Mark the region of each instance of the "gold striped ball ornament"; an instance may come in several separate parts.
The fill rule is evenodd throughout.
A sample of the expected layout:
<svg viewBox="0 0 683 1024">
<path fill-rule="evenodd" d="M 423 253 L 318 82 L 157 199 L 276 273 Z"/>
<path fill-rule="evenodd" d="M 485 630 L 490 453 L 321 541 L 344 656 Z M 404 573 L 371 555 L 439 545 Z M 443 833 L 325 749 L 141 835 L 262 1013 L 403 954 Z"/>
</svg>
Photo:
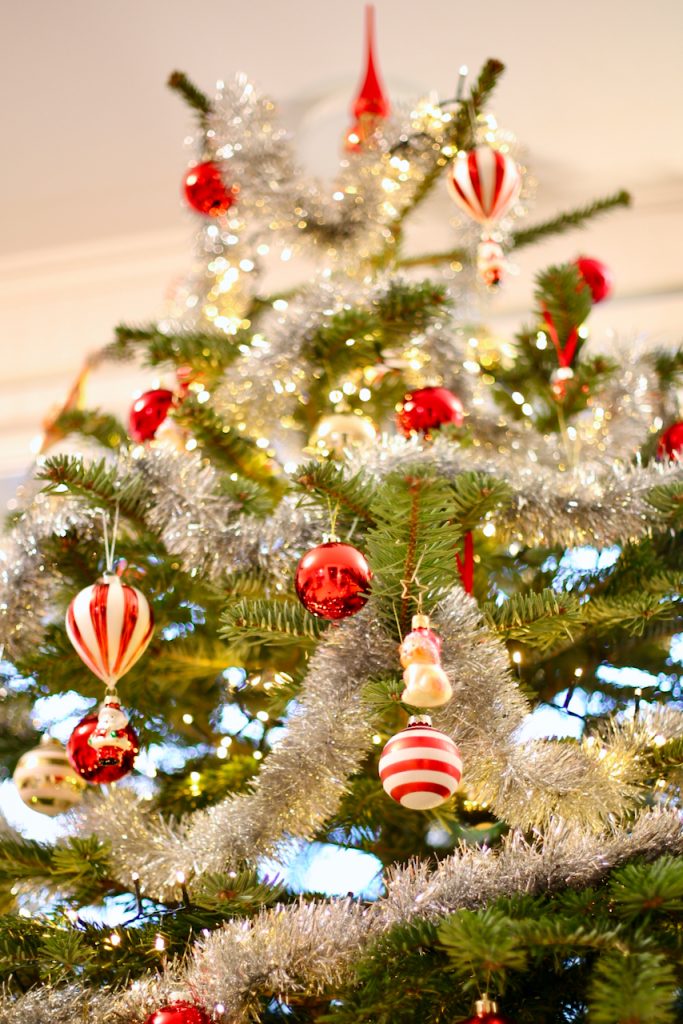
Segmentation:
<svg viewBox="0 0 683 1024">
<path fill-rule="evenodd" d="M 17 764 L 13 778 L 20 798 L 31 809 L 50 816 L 54 816 L 66 812 L 79 803 L 86 787 L 85 783 L 71 766 L 64 748 L 57 740 L 45 735 L 39 746 L 23 754 Z"/>
</svg>

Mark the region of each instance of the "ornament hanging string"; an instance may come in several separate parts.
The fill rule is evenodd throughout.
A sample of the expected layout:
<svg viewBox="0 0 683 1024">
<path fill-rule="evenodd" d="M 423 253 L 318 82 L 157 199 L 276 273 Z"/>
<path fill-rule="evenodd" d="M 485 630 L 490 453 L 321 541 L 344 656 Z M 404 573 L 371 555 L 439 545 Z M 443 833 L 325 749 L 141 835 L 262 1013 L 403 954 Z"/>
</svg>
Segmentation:
<svg viewBox="0 0 683 1024">
<path fill-rule="evenodd" d="M 550 313 L 546 308 L 543 308 L 543 318 L 549 334 L 557 353 L 559 365 L 564 368 L 571 367 L 575 354 L 579 338 L 578 329 L 573 327 L 564 346 L 561 345 L 558 332 Z"/>
<path fill-rule="evenodd" d="M 470 595 L 473 593 L 474 574 L 474 544 L 472 531 L 467 531 L 464 536 L 463 543 L 463 551 L 462 558 L 459 552 L 456 552 L 456 560 L 458 569 L 463 587 L 466 593 Z"/>
<path fill-rule="evenodd" d="M 114 518 L 112 527 L 111 544 L 109 541 L 107 519 L 107 515 L 103 510 L 102 515 L 104 538 L 106 574 L 110 575 L 114 575 L 114 560 L 120 513 L 118 500 L 117 501 L 114 514 Z"/>
</svg>

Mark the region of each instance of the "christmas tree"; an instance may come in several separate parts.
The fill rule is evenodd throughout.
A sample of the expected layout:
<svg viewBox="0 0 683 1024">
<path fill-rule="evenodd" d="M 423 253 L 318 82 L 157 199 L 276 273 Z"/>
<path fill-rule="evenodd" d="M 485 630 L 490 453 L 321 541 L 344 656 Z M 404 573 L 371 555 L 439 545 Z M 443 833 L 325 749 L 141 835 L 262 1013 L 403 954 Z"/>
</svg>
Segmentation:
<svg viewBox="0 0 683 1024">
<path fill-rule="evenodd" d="M 392 110 L 368 32 L 367 64 L 334 185 L 322 185 L 301 169 L 273 102 L 240 75 L 208 95 L 178 71 L 168 84 L 188 105 L 197 127 L 184 192 L 198 224 L 194 265 L 159 322 L 121 325 L 96 361 L 137 360 L 150 368 L 150 389 L 133 403 L 127 425 L 106 410 L 84 408 L 78 385 L 49 425 L 31 489 L 11 516 L 2 558 L 2 763 L 26 805 L 49 816 L 68 812 L 62 835 L 52 843 L 27 839 L 7 825 L 0 835 L 2 1021 L 8 1024 L 206 1024 L 210 1021 L 449 1022 L 457 1020 L 652 1024 L 683 1020 L 683 836 L 680 812 L 683 757 L 680 663 L 683 424 L 675 419 L 683 351 L 601 352 L 590 340 L 591 305 L 610 297 L 611 273 L 598 259 L 579 258 L 538 271 L 534 308 L 514 338 L 496 338 L 474 312 L 504 281 L 517 250 L 630 202 L 622 191 L 536 224 L 529 217 L 532 181 L 513 137 L 497 125 L 490 104 L 505 68 L 492 59 L 471 79 L 463 68 L 455 95 Z M 287 863 L 345 850 L 375 858 L 375 886 L 330 897 L 298 884 Z M 449 190 L 457 223 L 448 248 L 426 253 L 410 249 L 410 216 L 440 190 Z M 64 693 L 49 724 L 56 733 L 69 720 L 67 748 L 35 728 L 36 702 Z M 553 709 L 576 726 L 559 737 L 538 733 L 541 709 Z M 268 276 L 283 263 L 292 268 L 292 284 L 272 291 Z"/>
</svg>

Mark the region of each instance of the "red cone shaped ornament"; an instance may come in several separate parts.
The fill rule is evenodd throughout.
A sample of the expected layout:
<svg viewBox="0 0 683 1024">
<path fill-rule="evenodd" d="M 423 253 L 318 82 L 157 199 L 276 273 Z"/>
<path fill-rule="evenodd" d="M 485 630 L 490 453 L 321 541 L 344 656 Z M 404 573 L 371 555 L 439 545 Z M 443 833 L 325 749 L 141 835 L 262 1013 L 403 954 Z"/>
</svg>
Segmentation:
<svg viewBox="0 0 683 1024">
<path fill-rule="evenodd" d="M 375 9 L 373 5 L 367 5 L 365 9 L 366 49 L 366 65 L 364 79 L 352 108 L 353 114 L 357 121 L 364 115 L 371 115 L 378 118 L 387 118 L 390 112 L 390 102 L 381 80 L 377 65 L 375 30 Z"/>
</svg>

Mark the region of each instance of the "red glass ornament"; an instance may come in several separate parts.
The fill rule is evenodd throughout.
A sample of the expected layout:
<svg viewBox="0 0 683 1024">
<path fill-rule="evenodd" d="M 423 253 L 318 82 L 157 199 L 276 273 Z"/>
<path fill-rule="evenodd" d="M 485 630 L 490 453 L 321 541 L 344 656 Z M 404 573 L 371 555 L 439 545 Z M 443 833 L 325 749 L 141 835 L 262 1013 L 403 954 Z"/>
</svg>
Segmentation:
<svg viewBox="0 0 683 1024">
<path fill-rule="evenodd" d="M 363 115 L 370 115 L 380 118 L 388 117 L 390 110 L 390 104 L 379 74 L 376 62 L 375 15 L 374 5 L 367 5 L 365 9 L 366 65 L 364 79 L 351 110 L 358 121 Z"/>
<path fill-rule="evenodd" d="M 610 269 L 603 263 L 595 258 L 581 257 L 574 262 L 591 292 L 593 302 L 598 303 L 609 297 L 613 289 L 613 275 Z"/>
<path fill-rule="evenodd" d="M 119 780 L 132 769 L 135 758 L 139 751 L 139 741 L 137 735 L 131 726 L 127 725 L 123 731 L 123 735 L 128 742 L 126 746 L 106 746 L 95 748 L 90 745 L 89 741 L 99 722 L 98 714 L 88 714 L 77 724 L 67 743 L 66 750 L 71 765 L 85 781 L 94 784 L 110 783 Z"/>
<path fill-rule="evenodd" d="M 235 203 L 238 192 L 237 187 L 226 188 L 217 165 L 210 160 L 193 166 L 187 173 L 183 181 L 184 194 L 189 206 L 197 212 L 206 216 L 217 217 L 222 216 Z"/>
<path fill-rule="evenodd" d="M 142 394 L 132 405 L 129 416 L 129 432 L 133 440 L 140 443 L 152 440 L 161 424 L 166 418 L 175 401 L 175 397 L 172 391 L 160 388 L 148 391 Z"/>
<path fill-rule="evenodd" d="M 406 394 L 397 416 L 398 427 L 406 438 L 417 432 L 429 437 L 432 430 L 437 429 L 448 423 L 461 426 L 464 420 L 464 409 L 458 397 L 444 387 L 428 387 Z"/>
<path fill-rule="evenodd" d="M 485 1012 L 471 1017 L 460 1023 L 462 1024 L 512 1024 L 509 1018 L 503 1017 L 496 1011 L 492 1012 Z"/>
<path fill-rule="evenodd" d="M 667 428 L 660 436 L 657 449 L 657 458 L 661 461 L 671 460 L 677 458 L 683 460 L 683 421 L 678 421 Z"/>
<path fill-rule="evenodd" d="M 145 1024 L 211 1024 L 211 1018 L 203 1007 L 183 1000 L 179 1000 L 157 1010 L 146 1018 Z"/>
<path fill-rule="evenodd" d="M 313 548 L 302 557 L 296 570 L 295 585 L 297 596 L 306 609 L 314 615 L 331 620 L 341 619 L 357 613 L 367 601 L 372 573 L 363 554 L 351 545 L 336 541 L 331 541 Z"/>
<path fill-rule="evenodd" d="M 509 1018 L 503 1017 L 498 1011 L 497 1003 L 485 997 L 477 1001 L 475 1014 L 461 1024 L 512 1024 Z"/>
</svg>

